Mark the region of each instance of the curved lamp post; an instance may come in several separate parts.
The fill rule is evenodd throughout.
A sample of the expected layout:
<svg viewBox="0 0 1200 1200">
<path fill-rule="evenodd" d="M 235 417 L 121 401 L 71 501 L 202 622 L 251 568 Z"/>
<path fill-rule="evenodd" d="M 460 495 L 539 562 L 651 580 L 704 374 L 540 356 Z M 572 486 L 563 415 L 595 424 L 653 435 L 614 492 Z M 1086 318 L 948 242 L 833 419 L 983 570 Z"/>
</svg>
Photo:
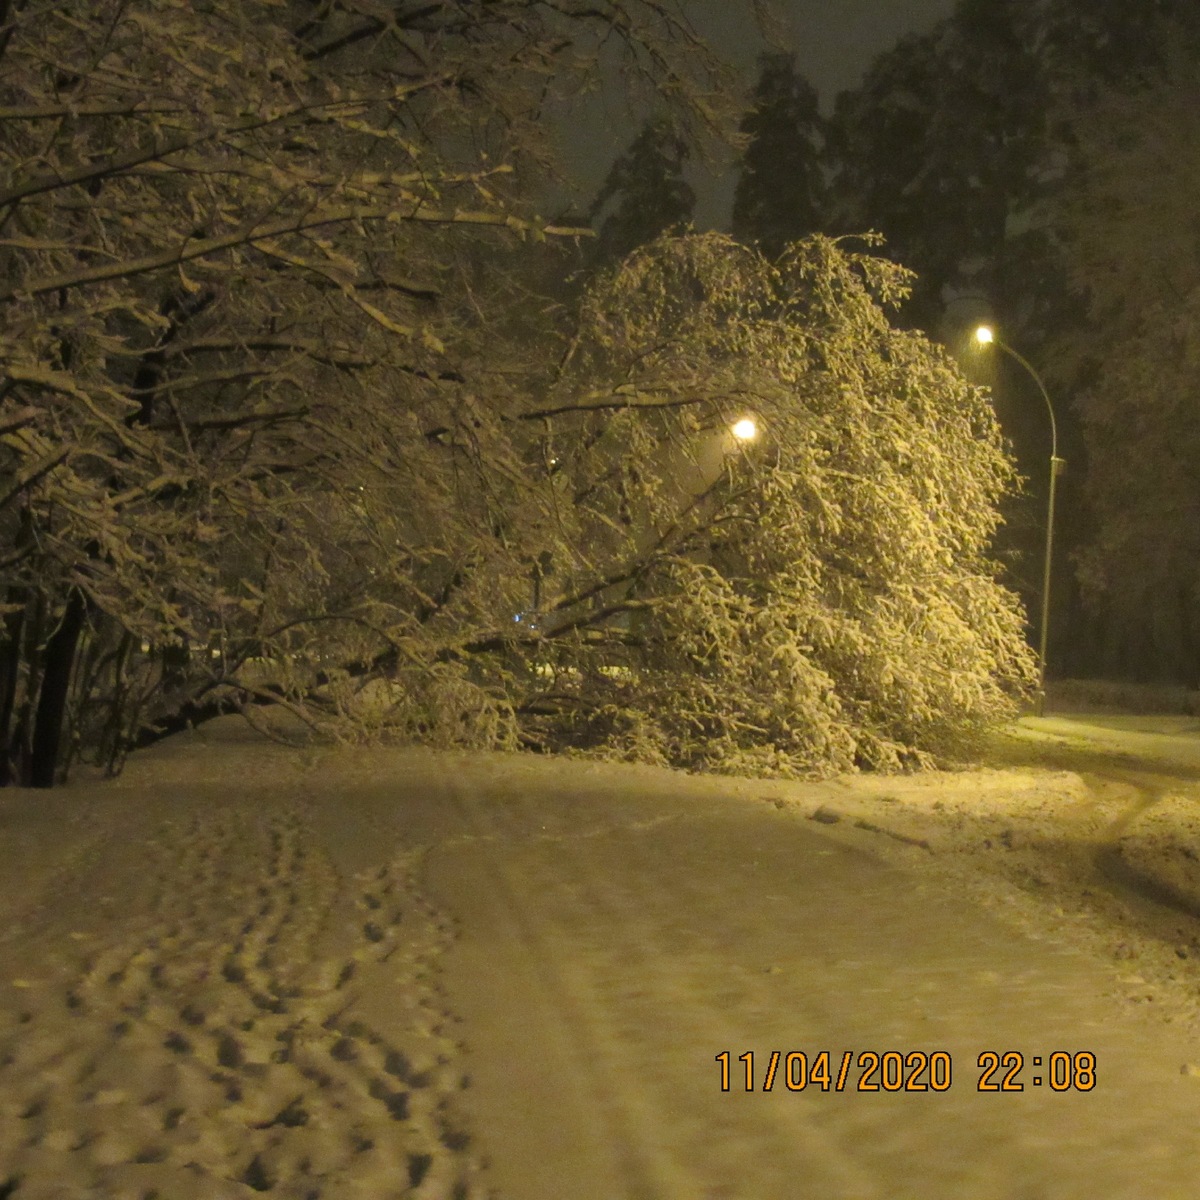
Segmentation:
<svg viewBox="0 0 1200 1200">
<path fill-rule="evenodd" d="M 1039 670 L 1035 714 L 1040 717 L 1044 713 L 1047 653 L 1054 523 L 1055 517 L 1056 480 L 1066 462 L 1057 455 L 1057 431 L 1054 411 L 1047 391 L 1038 373 L 1026 359 L 997 336 L 992 328 L 982 324 L 975 330 L 975 339 L 980 345 L 995 344 L 1020 363 L 1035 381 L 1045 401 L 1050 420 L 1052 440 L 1050 463 L 1048 509 L 1044 560 L 1039 652 Z"/>
</svg>

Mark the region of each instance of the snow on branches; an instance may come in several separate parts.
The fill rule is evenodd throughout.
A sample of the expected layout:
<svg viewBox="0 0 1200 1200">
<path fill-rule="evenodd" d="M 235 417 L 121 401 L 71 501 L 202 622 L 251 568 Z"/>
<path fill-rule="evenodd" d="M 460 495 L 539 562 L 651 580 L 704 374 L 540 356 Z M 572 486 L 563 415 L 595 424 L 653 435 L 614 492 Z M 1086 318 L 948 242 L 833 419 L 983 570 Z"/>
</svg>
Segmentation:
<svg viewBox="0 0 1200 1200">
<path fill-rule="evenodd" d="M 986 401 L 929 342 L 890 327 L 887 310 L 907 285 L 896 267 L 823 238 L 798 243 L 775 264 L 719 235 L 661 238 L 594 282 L 574 312 L 542 297 L 559 228 L 538 219 L 520 194 L 521 169 L 538 160 L 546 89 L 587 79 L 589 56 L 614 39 L 696 126 L 712 121 L 698 48 L 666 0 L 602 0 L 581 10 L 529 0 L 424 5 L 121 1 L 83 6 L 32 0 L 7 12 L 0 51 L 0 776 L 44 787 L 79 755 L 116 770 L 130 746 L 219 712 L 271 704 L 304 725 L 348 736 L 381 731 L 443 745 L 575 747 L 709 769 L 807 771 L 920 761 L 1008 708 L 1031 674 L 1016 601 L 997 584 L 985 550 L 1011 470 Z M 731 433 L 737 419 L 754 420 L 754 438 Z"/>
<path fill-rule="evenodd" d="M 405 543 L 411 528 L 394 509 L 437 502 L 442 476 L 408 493 L 394 479 L 423 454 L 403 441 L 424 401 L 456 387 L 484 342 L 473 283 L 483 259 L 569 232 L 539 219 L 516 192 L 518 172 L 545 159 L 545 105 L 585 81 L 602 46 L 621 46 L 635 76 L 666 86 L 697 127 L 717 119 L 699 79 L 712 67 L 672 5 L 658 0 L 602 0 L 582 10 L 530 0 L 420 5 L 263 0 L 27 2 L 0 6 L 0 703 L 0 779 L 51 784 L 76 749 L 116 766 L 130 740 L 202 715 L 210 699 L 239 704 L 267 698 L 312 708 L 314 680 L 344 650 L 323 645 L 338 628 L 371 645 L 353 669 L 369 675 L 381 646 L 394 652 L 394 627 L 421 623 L 437 597 L 418 598 L 428 563 L 450 561 L 441 549 Z M 390 562 L 422 581 L 387 591 Z M 452 396 L 425 429 L 451 423 Z M 377 514 L 366 492 L 387 491 Z"/>
<path fill-rule="evenodd" d="M 583 727 L 680 765 L 730 770 L 823 771 L 860 765 L 893 768 L 948 750 L 981 726 L 1007 715 L 1032 678 L 1019 604 L 999 583 L 985 551 L 998 521 L 996 504 L 1015 477 L 985 393 L 964 381 L 949 358 L 920 335 L 891 327 L 887 310 L 905 295 L 906 272 L 843 242 L 817 236 L 794 244 L 777 264 L 719 234 L 664 239 L 632 255 L 588 294 L 577 339 L 541 410 L 571 504 L 553 553 L 561 565 L 541 628 L 547 655 L 586 628 L 599 650 L 578 678 L 601 677 L 602 709 L 582 682 L 574 717 Z M 730 430 L 743 416 L 752 415 L 758 436 L 740 442 Z"/>
</svg>

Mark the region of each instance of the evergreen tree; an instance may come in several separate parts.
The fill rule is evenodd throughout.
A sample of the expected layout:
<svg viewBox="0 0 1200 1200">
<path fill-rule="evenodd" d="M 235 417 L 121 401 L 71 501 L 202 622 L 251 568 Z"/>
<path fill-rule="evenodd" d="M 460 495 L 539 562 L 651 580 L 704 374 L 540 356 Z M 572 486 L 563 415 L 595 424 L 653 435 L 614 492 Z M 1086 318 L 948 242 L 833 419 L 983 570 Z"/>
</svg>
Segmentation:
<svg viewBox="0 0 1200 1200">
<path fill-rule="evenodd" d="M 1042 0 L 1038 6 L 1037 33 L 1040 52 L 1048 74 L 1059 90 L 1074 91 L 1077 99 L 1086 100 L 1102 88 L 1133 88 L 1160 78 L 1173 60 L 1192 52 L 1200 42 L 1200 10 L 1193 0 L 1140 0 L 1136 5 L 1123 0 Z"/>
<path fill-rule="evenodd" d="M 614 163 L 589 212 L 589 219 L 601 221 L 593 254 L 594 261 L 601 264 L 613 263 L 667 231 L 686 223 L 692 216 L 696 195 L 682 175 L 690 154 L 688 145 L 671 121 L 661 116 L 647 120 L 630 146 Z"/>
<path fill-rule="evenodd" d="M 922 328 L 937 329 L 946 297 L 952 292 L 993 292 L 995 266 L 1003 259 L 1014 216 L 1027 210 L 1037 191 L 1045 113 L 1041 68 L 1027 41 L 1026 6 L 1009 0 L 965 0 L 952 16 L 926 35 L 907 37 L 876 60 L 859 89 L 839 96 L 830 130 L 830 159 L 834 177 L 834 207 L 839 230 L 877 229 L 886 236 L 889 255 L 917 272 L 918 281 L 907 317 Z"/>
<path fill-rule="evenodd" d="M 778 256 L 787 244 L 824 228 L 825 188 L 821 164 L 824 130 L 816 91 L 796 72 L 794 54 L 772 53 L 761 56 L 759 78 L 754 92 L 752 108 L 741 123 L 740 131 L 749 138 L 734 196 L 731 231 L 737 239 L 757 244 L 770 259 Z"/>
</svg>

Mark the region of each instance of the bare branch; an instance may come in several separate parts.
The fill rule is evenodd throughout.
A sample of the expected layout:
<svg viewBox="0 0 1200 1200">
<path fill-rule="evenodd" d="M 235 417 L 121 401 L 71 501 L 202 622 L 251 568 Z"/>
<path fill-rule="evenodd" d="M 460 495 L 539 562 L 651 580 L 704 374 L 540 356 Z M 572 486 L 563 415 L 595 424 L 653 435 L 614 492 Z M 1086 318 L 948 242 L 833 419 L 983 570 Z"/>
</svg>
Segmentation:
<svg viewBox="0 0 1200 1200">
<path fill-rule="evenodd" d="M 10 107 L 0 107 L 0 121 L 31 120 L 46 120 L 85 117 L 122 117 L 178 115 L 189 111 L 183 107 L 155 105 L 138 101 L 129 104 L 114 107 L 105 105 L 57 105 Z"/>
<path fill-rule="evenodd" d="M 259 424 L 264 425 L 278 424 L 290 420 L 300 420 L 307 416 L 311 410 L 307 407 L 258 413 L 251 413 L 222 418 L 205 418 L 188 421 L 186 426 L 192 431 L 215 430 L 227 430 Z"/>
<path fill-rule="evenodd" d="M 243 340 L 211 337 L 173 343 L 163 351 L 166 358 L 181 357 L 204 353 L 218 353 L 275 352 L 299 354 L 320 364 L 347 370 L 364 369 L 376 365 L 377 360 L 344 353 L 329 344 L 308 339 L 273 337 L 256 337 Z"/>
<path fill-rule="evenodd" d="M 565 404 L 553 407 L 526 411 L 516 414 L 519 420 L 541 420 L 570 413 L 580 413 L 627 410 L 665 410 L 689 407 L 712 402 L 715 397 L 705 394 L 648 400 L 641 399 L 641 390 L 623 386 L 613 390 L 621 399 L 590 399 L 580 403 Z"/>
</svg>

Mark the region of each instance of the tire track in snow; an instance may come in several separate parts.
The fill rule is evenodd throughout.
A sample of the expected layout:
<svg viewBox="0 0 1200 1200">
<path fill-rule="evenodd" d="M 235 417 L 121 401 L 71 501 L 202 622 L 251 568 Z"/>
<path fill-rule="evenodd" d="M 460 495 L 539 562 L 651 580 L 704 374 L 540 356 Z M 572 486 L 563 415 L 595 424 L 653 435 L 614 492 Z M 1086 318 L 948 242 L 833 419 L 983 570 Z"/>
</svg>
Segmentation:
<svg viewBox="0 0 1200 1200">
<path fill-rule="evenodd" d="M 493 883 L 495 905 L 523 950 L 537 989 L 528 1017 L 553 1026 L 553 1036 L 539 1037 L 541 1078 L 566 1083 L 579 1096 L 607 1154 L 604 1182 L 573 1180 L 572 1196 L 620 1196 L 624 1200 L 659 1200 L 664 1197 L 728 1200 L 746 1194 L 779 1198 L 797 1195 L 795 1169 L 803 1163 L 805 1195 L 829 1195 L 851 1200 L 881 1200 L 886 1193 L 815 1124 L 796 1117 L 795 1105 L 723 1104 L 710 1095 L 698 1096 L 698 1078 L 717 1093 L 715 1053 L 729 1041 L 731 1007 L 753 1010 L 777 1003 L 759 976 L 743 971 L 714 990 L 713 957 L 681 953 L 678 913 L 702 912 L 712 901 L 707 882 L 682 869 L 667 880 L 651 875 L 663 862 L 654 848 L 643 855 L 645 874 L 630 862 L 616 878 L 601 872 L 589 854 L 572 854 L 571 845 L 594 839 L 627 839 L 626 854 L 639 856 L 638 834 L 688 819 L 658 816 L 580 832 L 539 832 L 544 814 L 521 794 L 485 789 L 481 800 L 457 785 L 454 800 L 471 832 L 442 846 L 443 853 L 471 846 L 483 851 Z M 573 1151 L 582 1134 L 568 1122 L 565 1092 L 561 1118 L 552 1136 Z M 561 846 L 562 856 L 535 852 Z M 679 895 L 692 891 L 696 905 Z"/>
</svg>

